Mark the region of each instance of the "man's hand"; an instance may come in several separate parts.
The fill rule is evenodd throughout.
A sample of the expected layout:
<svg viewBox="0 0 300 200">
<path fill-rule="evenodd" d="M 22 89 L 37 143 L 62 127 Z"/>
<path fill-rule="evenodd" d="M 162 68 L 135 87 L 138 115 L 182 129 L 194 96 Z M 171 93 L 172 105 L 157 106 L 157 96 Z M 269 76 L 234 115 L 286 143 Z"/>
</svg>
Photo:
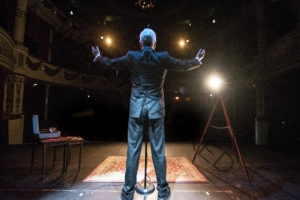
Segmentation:
<svg viewBox="0 0 300 200">
<path fill-rule="evenodd" d="M 92 45 L 92 52 L 94 56 L 94 63 L 97 57 L 101 56 L 100 51 L 98 46 L 94 47 Z"/>
<path fill-rule="evenodd" d="M 204 58 L 205 54 L 205 50 L 201 48 L 196 55 L 196 57 L 194 58 L 198 59 L 198 60 L 201 64 L 201 60 Z"/>
</svg>

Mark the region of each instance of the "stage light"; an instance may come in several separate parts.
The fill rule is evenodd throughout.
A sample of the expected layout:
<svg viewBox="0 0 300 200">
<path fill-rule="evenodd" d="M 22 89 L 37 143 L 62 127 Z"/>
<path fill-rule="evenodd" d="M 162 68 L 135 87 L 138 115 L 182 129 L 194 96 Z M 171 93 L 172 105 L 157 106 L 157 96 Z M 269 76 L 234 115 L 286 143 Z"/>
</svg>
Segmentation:
<svg viewBox="0 0 300 200">
<path fill-rule="evenodd" d="M 180 102 L 180 97 L 179 96 L 175 96 L 174 98 L 173 96 L 173 101 L 176 102 Z"/>
<path fill-rule="evenodd" d="M 105 41 L 107 45 L 111 45 L 112 41 L 113 40 L 109 37 L 107 37 Z"/>
<path fill-rule="evenodd" d="M 182 38 L 178 40 L 178 43 L 177 43 L 180 49 L 184 49 L 187 48 L 187 47 L 190 42 L 190 40 L 188 39 Z"/>
<path fill-rule="evenodd" d="M 180 40 L 178 43 L 180 47 L 185 47 L 186 44 L 184 40 Z"/>
<path fill-rule="evenodd" d="M 219 90 L 222 86 L 223 83 L 221 78 L 215 75 L 212 75 L 208 80 L 208 85 L 211 89 L 215 90 Z"/>
</svg>

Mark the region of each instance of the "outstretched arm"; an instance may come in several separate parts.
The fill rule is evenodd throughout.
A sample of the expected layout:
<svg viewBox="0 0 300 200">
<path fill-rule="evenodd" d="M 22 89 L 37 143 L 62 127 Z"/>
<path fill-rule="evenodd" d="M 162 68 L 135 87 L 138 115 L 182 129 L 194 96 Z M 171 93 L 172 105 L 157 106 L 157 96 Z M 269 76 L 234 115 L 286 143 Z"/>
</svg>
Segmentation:
<svg viewBox="0 0 300 200">
<path fill-rule="evenodd" d="M 201 48 L 202 49 L 199 49 L 198 53 L 197 53 L 195 58 L 199 61 L 200 64 L 202 64 L 202 59 L 204 58 L 205 54 L 205 50 Z"/>
<path fill-rule="evenodd" d="M 113 58 L 108 58 L 104 56 L 101 55 L 100 51 L 98 46 L 92 46 L 92 53 L 94 57 L 93 62 L 98 63 L 102 66 L 106 67 L 110 67 L 114 70 L 116 71 L 116 76 L 118 76 L 118 68 L 116 67 L 120 66 L 125 68 L 129 66 L 131 66 L 127 56 L 123 56 L 118 58 L 112 59 Z"/>
<path fill-rule="evenodd" d="M 94 57 L 93 61 L 96 62 L 96 59 L 99 57 L 101 57 L 100 51 L 98 46 L 94 47 L 92 45 L 92 52 L 94 56 Z"/>
<path fill-rule="evenodd" d="M 187 60 L 183 60 L 171 57 L 172 56 L 169 56 L 167 52 L 165 52 L 167 55 L 167 59 L 165 63 L 164 63 L 168 70 L 177 71 L 187 71 L 195 69 L 199 67 L 202 65 L 202 61 L 205 55 L 205 50 L 201 48 L 197 53 L 195 58 Z"/>
</svg>

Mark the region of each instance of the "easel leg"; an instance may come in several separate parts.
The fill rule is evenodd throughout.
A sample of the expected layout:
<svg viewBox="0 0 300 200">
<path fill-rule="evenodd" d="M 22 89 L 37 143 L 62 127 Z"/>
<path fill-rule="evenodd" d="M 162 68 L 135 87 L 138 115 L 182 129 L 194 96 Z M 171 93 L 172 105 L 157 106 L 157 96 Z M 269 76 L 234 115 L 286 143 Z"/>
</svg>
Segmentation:
<svg viewBox="0 0 300 200">
<path fill-rule="evenodd" d="M 207 131 L 208 128 L 213 116 L 217 106 L 219 99 L 218 97 L 213 107 L 212 111 L 206 124 L 204 129 L 199 143 L 196 150 L 193 158 L 192 163 L 194 163 L 194 161 L 197 155 L 200 148 L 200 146 L 202 143 L 205 137 L 205 135 Z"/>
<path fill-rule="evenodd" d="M 223 111 L 227 126 L 229 133 L 231 137 L 232 142 L 237 155 L 237 158 L 242 166 L 243 169 L 246 177 L 249 182 L 249 178 L 247 170 L 244 164 L 244 162 L 241 154 L 235 137 L 233 133 L 229 119 L 225 106 L 224 102 L 221 95 L 218 96 L 220 97 L 218 97 L 210 115 L 207 123 L 204 129 L 199 143 L 193 158 L 192 162 L 193 164 L 200 148 L 200 146 L 203 141 L 205 137 L 205 135 L 212 119 L 214 113 L 218 104 L 219 100 L 220 100 Z"/>
<path fill-rule="evenodd" d="M 248 181 L 249 181 L 249 178 L 247 170 L 244 164 L 244 162 L 238 146 L 238 144 L 234 135 L 232 129 L 227 112 L 225 106 L 224 102 L 221 96 L 220 95 L 220 99 L 224 115 L 228 128 L 228 130 L 230 134 L 233 144 L 237 154 L 238 159 L 244 170 L 245 175 Z"/>
</svg>

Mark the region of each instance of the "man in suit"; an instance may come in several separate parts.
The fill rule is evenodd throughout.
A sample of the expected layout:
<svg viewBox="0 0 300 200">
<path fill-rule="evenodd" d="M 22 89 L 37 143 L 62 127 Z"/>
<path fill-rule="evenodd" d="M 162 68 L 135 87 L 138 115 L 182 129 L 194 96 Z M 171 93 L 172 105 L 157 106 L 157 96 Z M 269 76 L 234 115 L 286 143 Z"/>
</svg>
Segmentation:
<svg viewBox="0 0 300 200">
<path fill-rule="evenodd" d="M 121 194 L 121 200 L 133 200 L 134 190 L 136 183 L 140 154 L 142 146 L 143 132 L 144 123 L 147 123 L 150 146 L 157 180 L 158 200 L 165 200 L 169 199 L 171 194 L 169 185 L 166 179 L 165 135 L 164 126 L 165 107 L 163 86 L 167 70 L 191 70 L 199 67 L 202 63 L 205 53 L 204 49 L 199 50 L 195 58 L 185 61 L 171 57 L 166 51 L 160 52 L 155 51 L 156 45 L 156 34 L 151 28 L 145 28 L 140 34 L 140 42 L 141 51 L 128 51 L 126 55 L 118 58 L 112 59 L 105 57 L 101 55 L 98 47 L 92 47 L 92 52 L 94 56 L 94 61 L 108 67 L 123 67 L 131 71 L 132 84 L 130 101 L 130 105 L 127 136 L 128 140 L 127 159 L 126 163 L 125 182 Z"/>
</svg>

